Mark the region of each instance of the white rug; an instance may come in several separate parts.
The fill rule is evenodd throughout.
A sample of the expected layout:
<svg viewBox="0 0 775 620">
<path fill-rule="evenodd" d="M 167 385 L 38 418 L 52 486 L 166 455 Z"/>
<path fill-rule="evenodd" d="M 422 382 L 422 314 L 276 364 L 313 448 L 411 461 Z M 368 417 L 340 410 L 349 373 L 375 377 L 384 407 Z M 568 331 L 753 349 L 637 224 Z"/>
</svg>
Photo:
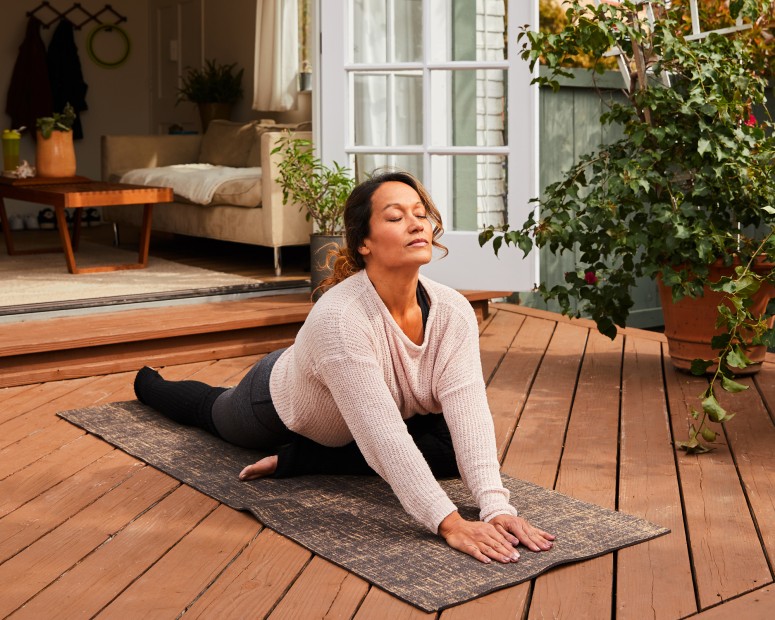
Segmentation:
<svg viewBox="0 0 775 620">
<path fill-rule="evenodd" d="M 267 285 L 259 280 L 207 270 L 150 256 L 147 268 L 88 274 L 69 274 L 63 254 L 55 253 L 9 256 L 3 252 L 0 256 L 0 311 L 22 306 L 59 304 L 83 301 L 113 299 L 117 304 L 170 294 L 173 298 L 179 297 L 185 292 L 197 291 L 198 295 L 228 292 L 231 288 L 236 292 L 265 289 Z M 78 267 L 137 262 L 137 253 L 83 242 L 75 255 Z"/>
</svg>

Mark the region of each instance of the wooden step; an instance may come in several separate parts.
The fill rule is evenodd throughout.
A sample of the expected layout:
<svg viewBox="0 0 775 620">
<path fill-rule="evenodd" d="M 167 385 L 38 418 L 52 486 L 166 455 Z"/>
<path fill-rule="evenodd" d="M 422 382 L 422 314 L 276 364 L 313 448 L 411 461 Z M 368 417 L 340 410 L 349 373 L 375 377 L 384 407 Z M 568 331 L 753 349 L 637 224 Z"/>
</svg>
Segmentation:
<svg viewBox="0 0 775 620">
<path fill-rule="evenodd" d="M 140 309 L 11 323 L 0 325 L 0 387 L 11 386 L 136 370 L 145 365 L 167 365 L 262 354 L 290 345 L 312 307 L 309 296 L 303 293 L 270 296 L 241 300 Z M 488 314 L 488 299 L 504 295 L 496 292 L 465 291 L 481 322 Z"/>
<path fill-rule="evenodd" d="M 306 294 L 291 294 L 242 300 L 142 309 L 50 319 L 0 325 L 0 387 L 119 372 L 138 369 L 144 365 L 175 364 L 265 353 L 291 344 L 312 306 Z"/>
</svg>

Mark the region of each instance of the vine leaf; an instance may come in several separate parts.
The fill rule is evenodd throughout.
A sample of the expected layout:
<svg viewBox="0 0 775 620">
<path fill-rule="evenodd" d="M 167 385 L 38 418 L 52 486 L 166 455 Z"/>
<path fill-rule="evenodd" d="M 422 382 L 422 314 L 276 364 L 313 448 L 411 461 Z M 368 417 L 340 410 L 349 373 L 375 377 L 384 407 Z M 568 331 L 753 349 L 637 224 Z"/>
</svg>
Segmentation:
<svg viewBox="0 0 775 620">
<path fill-rule="evenodd" d="M 735 393 L 747 390 L 749 386 L 739 383 L 725 376 L 722 376 L 722 388 L 728 392 Z"/>
</svg>

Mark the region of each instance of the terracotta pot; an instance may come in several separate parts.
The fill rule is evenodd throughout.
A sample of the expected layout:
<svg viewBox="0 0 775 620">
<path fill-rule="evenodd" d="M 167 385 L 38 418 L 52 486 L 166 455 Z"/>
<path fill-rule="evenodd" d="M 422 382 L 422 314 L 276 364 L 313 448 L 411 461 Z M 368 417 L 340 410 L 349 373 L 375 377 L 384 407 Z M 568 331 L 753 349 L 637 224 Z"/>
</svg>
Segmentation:
<svg viewBox="0 0 775 620">
<path fill-rule="evenodd" d="M 312 297 L 315 302 L 322 295 L 322 291 L 317 291 L 317 289 L 324 279 L 328 277 L 332 274 L 332 268 L 327 265 L 328 254 L 333 250 L 336 250 L 345 245 L 344 235 L 333 235 L 311 234 L 310 239 L 311 267 L 311 283 Z"/>
<path fill-rule="evenodd" d="M 718 353 L 710 347 L 712 337 L 724 333 L 724 330 L 714 327 L 718 314 L 717 308 L 725 296 L 706 287 L 702 298 L 684 298 L 677 303 L 673 301 L 671 289 L 663 284 L 661 278 L 657 277 L 665 325 L 665 334 L 668 340 L 672 365 L 681 370 L 690 371 L 693 359 L 714 359 Z M 732 369 L 737 375 L 748 375 L 757 373 L 761 368 L 766 352 L 765 345 L 759 345 L 748 349 L 746 354 L 753 363 L 744 369 Z M 753 297 L 751 311 L 754 316 L 761 316 L 765 311 L 770 299 L 775 296 L 775 287 L 765 283 Z M 725 267 L 719 262 L 710 267 L 709 282 L 716 282 L 723 276 L 734 275 L 734 266 Z M 755 265 L 754 271 L 761 274 L 766 273 L 775 268 L 775 264 L 762 262 Z M 767 323 L 772 327 L 775 317 L 771 317 Z M 715 371 L 715 364 L 708 371 Z"/>
<path fill-rule="evenodd" d="M 44 138 L 39 130 L 37 134 L 36 151 L 36 161 L 37 175 L 43 177 L 73 177 L 76 172 L 76 163 L 72 131 L 58 131 L 54 130 L 49 138 Z"/>
<path fill-rule="evenodd" d="M 227 103 L 200 103 L 198 106 L 203 133 L 206 132 L 210 122 L 217 119 L 222 120 L 230 120 L 232 105 Z"/>
</svg>

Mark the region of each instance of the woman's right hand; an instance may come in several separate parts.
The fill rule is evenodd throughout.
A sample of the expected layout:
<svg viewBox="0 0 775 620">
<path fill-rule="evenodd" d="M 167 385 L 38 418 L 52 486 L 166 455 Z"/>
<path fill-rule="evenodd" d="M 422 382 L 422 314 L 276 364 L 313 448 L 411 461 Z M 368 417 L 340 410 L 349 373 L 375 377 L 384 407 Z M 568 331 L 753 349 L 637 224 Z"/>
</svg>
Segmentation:
<svg viewBox="0 0 775 620">
<path fill-rule="evenodd" d="M 462 518 L 459 513 L 456 511 L 451 513 L 439 525 L 438 532 L 446 541 L 448 545 L 457 550 L 470 555 L 484 563 L 489 563 L 494 560 L 504 563 L 515 562 L 521 557 L 514 546 L 494 525 L 480 521 L 468 521 Z"/>
</svg>

